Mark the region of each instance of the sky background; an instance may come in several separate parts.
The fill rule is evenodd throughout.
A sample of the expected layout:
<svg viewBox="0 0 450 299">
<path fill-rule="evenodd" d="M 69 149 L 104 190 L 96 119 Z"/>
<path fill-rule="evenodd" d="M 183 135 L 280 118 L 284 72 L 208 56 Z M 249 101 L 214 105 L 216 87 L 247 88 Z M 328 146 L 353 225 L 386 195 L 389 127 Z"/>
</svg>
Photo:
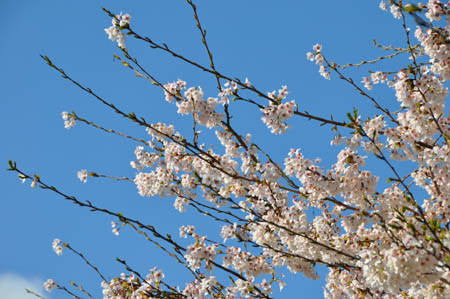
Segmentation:
<svg viewBox="0 0 450 299">
<path fill-rule="evenodd" d="M 30 174 L 39 174 L 42 180 L 69 194 L 156 226 L 162 232 L 178 237 L 178 227 L 183 224 L 196 224 L 200 234 L 216 234 L 220 229 L 190 210 L 182 215 L 173 209 L 173 199 L 141 198 L 133 183 L 89 179 L 85 185 L 76 178 L 77 170 L 84 169 L 110 175 L 134 177 L 136 171 L 129 166 L 137 144 L 79 123 L 69 131 L 65 129 L 60 115 L 62 111 L 72 111 L 103 126 L 149 140 L 144 130 L 117 115 L 65 80 L 43 62 L 39 54 L 47 55 L 75 79 L 89 87 L 124 111 L 133 112 L 151 122 L 173 123 L 178 131 L 190 133 L 191 118 L 176 115 L 176 107 L 165 102 L 162 91 L 141 79 L 113 60 L 113 54 L 121 54 L 103 30 L 111 25 L 111 19 L 100 10 L 103 6 L 114 12 L 130 13 L 135 30 L 204 65 L 209 63 L 190 9 L 185 1 L 165 0 L 130 1 L 4 0 L 0 2 L 3 20 L 0 54 L 2 65 L 0 76 L 2 91 L 0 115 L 1 129 L 0 165 L 6 170 L 8 159 L 15 160 L 19 168 Z M 305 55 L 316 42 L 324 46 L 323 52 L 328 59 L 342 64 L 375 58 L 385 53 L 371 45 L 374 38 L 383 45 L 404 45 L 401 23 L 378 8 L 379 1 L 236 1 L 214 1 L 200 0 L 195 2 L 219 71 L 232 77 L 247 78 L 260 89 L 269 92 L 287 84 L 290 94 L 288 99 L 295 99 L 301 110 L 326 117 L 332 113 L 335 120 L 345 120 L 345 113 L 357 106 L 364 117 L 374 114 L 372 106 L 333 74 L 331 82 L 321 78 L 316 65 L 306 60 Z M 183 286 L 190 277 L 162 252 L 129 229 L 122 230 L 119 238 L 111 233 L 110 222 L 115 219 L 75 206 L 48 191 L 29 188 L 29 181 L 22 185 L 14 173 L 1 170 L 0 175 L 0 194 L 2 215 L 0 257 L 0 295 L 13 299 L 33 297 L 20 292 L 26 286 L 50 298 L 68 298 L 63 292 L 44 293 L 40 286 L 48 277 L 67 287 L 70 280 L 82 285 L 96 297 L 101 297 L 100 278 L 76 256 L 65 251 L 60 258 L 50 249 L 53 238 L 59 238 L 81 252 L 110 279 L 125 271 L 122 265 L 114 261 L 116 257 L 123 258 L 134 268 L 145 275 L 152 266 L 163 268 L 167 281 Z M 334 132 L 316 122 L 298 118 L 289 121 L 292 128 L 284 137 L 271 135 L 260 119 L 261 113 L 251 106 L 234 102 L 230 107 L 234 125 L 241 134 L 252 133 L 255 142 L 281 162 L 291 148 L 300 148 L 307 158 L 323 158 L 323 166 L 328 167 L 336 161 L 336 154 L 340 149 L 329 145 Z M 190 86 L 202 86 L 206 96 L 217 96 L 214 78 L 164 53 L 153 50 L 140 41 L 127 39 L 127 49 L 163 83 L 183 78 Z M 283 292 L 274 294 L 278 298 L 294 298 L 302 294 L 306 298 L 322 297 L 324 280 L 312 281 L 298 274 L 286 278 L 288 284 Z M 385 87 L 375 87 L 371 94 L 379 98 L 386 107 L 396 107 L 394 93 Z M 350 73 L 357 83 L 369 70 L 379 70 L 375 65 Z M 394 70 L 406 58 L 401 56 L 397 61 L 381 64 L 383 70 Z M 381 174 L 387 170 L 383 167 L 373 166 Z M 207 144 L 217 142 L 207 138 L 203 140 Z"/>
</svg>

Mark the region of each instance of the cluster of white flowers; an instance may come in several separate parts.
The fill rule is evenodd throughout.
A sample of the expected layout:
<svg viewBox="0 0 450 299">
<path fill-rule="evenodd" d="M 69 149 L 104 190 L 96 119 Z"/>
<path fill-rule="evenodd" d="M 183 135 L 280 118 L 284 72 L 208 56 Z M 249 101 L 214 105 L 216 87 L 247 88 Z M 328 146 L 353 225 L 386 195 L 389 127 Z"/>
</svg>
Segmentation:
<svg viewBox="0 0 450 299">
<path fill-rule="evenodd" d="M 189 203 L 189 199 L 188 201 L 186 198 L 178 196 L 179 197 L 176 197 L 174 204 L 174 208 L 180 212 L 180 213 L 184 213 L 186 211 L 186 207 Z"/>
<path fill-rule="evenodd" d="M 64 121 L 64 126 L 66 129 L 70 129 L 72 127 L 76 125 L 76 123 L 75 119 L 72 115 L 65 111 L 61 113 L 61 115 Z"/>
<path fill-rule="evenodd" d="M 183 291 L 183 295 L 187 296 L 187 298 L 198 299 L 206 298 L 206 296 L 210 294 L 210 289 L 217 285 L 216 277 L 214 276 L 208 276 L 210 277 L 203 278 L 190 283 L 187 283 L 186 286 Z"/>
<path fill-rule="evenodd" d="M 130 25 L 131 17 L 128 13 L 124 15 L 120 14 L 115 16 L 117 17 L 112 19 L 112 26 L 109 26 L 111 27 L 104 29 L 107 34 L 109 39 L 113 41 L 117 41 L 118 46 L 121 48 L 125 48 L 125 34 L 121 31 L 123 27 Z"/>
<path fill-rule="evenodd" d="M 446 14 L 450 8 L 450 3 L 442 3 L 441 1 L 435 0 L 429 0 L 427 4 L 427 11 L 424 15 L 431 21 L 438 21 L 442 18 L 440 17 Z"/>
<path fill-rule="evenodd" d="M 270 266 L 267 260 L 266 261 L 267 256 L 257 256 L 253 255 L 248 251 L 244 251 L 238 247 L 229 246 L 227 249 L 226 256 L 223 257 L 223 265 L 226 267 L 231 267 L 236 270 L 240 272 L 245 272 L 247 278 L 254 278 L 260 276 L 264 274 L 270 274 L 274 273 L 274 269 Z"/>
<path fill-rule="evenodd" d="M 158 284 L 165 276 L 162 270 L 155 267 L 154 267 L 150 270 L 151 272 L 151 273 L 147 275 L 146 279 L 148 280 L 146 281 L 152 285 Z"/>
<path fill-rule="evenodd" d="M 234 91 L 238 90 L 238 86 L 236 82 L 234 81 L 227 81 L 224 85 L 225 88 L 221 91 L 228 93 L 228 94 L 232 94 Z M 251 86 L 251 85 L 247 78 L 245 79 L 245 83 L 247 86 Z M 229 90 L 229 91 L 227 90 L 228 88 Z"/>
<path fill-rule="evenodd" d="M 83 169 L 79 171 L 78 170 L 77 175 L 78 178 L 81 182 L 86 183 L 87 181 L 87 179 L 88 175 L 87 170 Z"/>
<path fill-rule="evenodd" d="M 435 73 L 440 75 L 442 79 L 446 80 L 450 80 L 450 45 L 449 40 L 446 36 L 450 28 L 450 25 L 444 30 L 440 31 L 436 29 L 427 29 L 424 33 L 424 31 L 421 27 L 417 27 L 415 33 L 415 37 L 420 41 L 424 51 L 429 57 L 429 61 L 431 64 L 431 70 Z"/>
<path fill-rule="evenodd" d="M 383 116 L 379 115 L 373 118 L 368 120 L 364 122 L 363 130 L 370 140 L 368 141 L 362 141 L 361 144 L 365 151 L 368 152 L 377 154 L 379 150 L 383 149 L 384 146 L 382 142 L 380 142 L 380 136 L 384 134 L 384 131 L 386 127 L 386 123 Z"/>
<path fill-rule="evenodd" d="M 114 235 L 118 236 L 120 231 L 120 227 L 115 221 L 111 221 L 111 226 L 113 234 L 116 234 Z"/>
<path fill-rule="evenodd" d="M 386 2 L 382 1 L 379 3 L 379 8 L 385 11 L 387 11 L 387 6 Z"/>
<path fill-rule="evenodd" d="M 270 127 L 272 134 L 281 134 L 285 132 L 289 127 L 285 122 L 293 115 L 295 111 L 296 105 L 295 101 L 292 101 L 284 103 L 276 102 L 271 101 L 269 105 L 260 110 L 263 114 L 262 119 L 269 129 Z M 269 93 L 269 97 L 276 99 L 275 93 Z M 284 94 L 284 88 L 281 92 L 281 94 Z"/>
<path fill-rule="evenodd" d="M 232 134 L 233 133 L 220 130 L 216 130 L 215 133 L 218 139 L 225 148 L 226 155 L 227 155 L 234 158 L 239 156 L 239 147 L 240 147 L 232 138 Z"/>
<path fill-rule="evenodd" d="M 170 183 L 174 178 L 172 174 L 166 170 L 159 166 L 156 170 L 148 173 L 138 173 L 135 178 L 134 181 L 138 188 L 140 196 L 153 196 L 157 195 L 162 196 L 167 196 L 171 189 Z"/>
<path fill-rule="evenodd" d="M 224 84 L 224 88 L 222 88 L 220 93 L 218 95 L 220 99 L 220 101 L 219 101 L 222 105 L 229 104 L 229 97 L 236 93 L 238 90 L 238 84 L 234 81 L 228 81 Z M 247 87 L 252 87 L 252 85 L 248 79 L 249 78 L 245 78 L 244 86 Z"/>
<path fill-rule="evenodd" d="M 147 132 L 155 139 L 162 142 L 162 141 L 166 140 L 167 136 L 173 136 L 174 134 L 174 126 L 172 125 L 167 125 L 163 123 L 156 123 L 151 127 L 147 128 Z"/>
<path fill-rule="evenodd" d="M 101 286 L 103 289 L 103 299 L 131 298 L 142 299 L 150 299 L 154 297 L 148 296 L 155 290 L 159 290 L 159 285 L 151 282 L 151 274 L 148 275 L 146 281 L 142 281 L 132 273 L 129 275 L 124 274 L 126 273 L 121 273 L 120 277 L 116 277 L 108 282 L 102 280 Z"/>
<path fill-rule="evenodd" d="M 164 85 L 165 98 L 167 102 L 172 102 L 173 98 L 176 97 L 176 105 L 178 109 L 177 113 L 184 115 L 191 114 L 194 118 L 196 122 L 209 128 L 215 127 L 224 117 L 224 115 L 216 112 L 215 108 L 221 102 L 216 98 L 210 97 L 205 100 L 203 90 L 199 87 L 191 87 L 186 90 L 186 82 L 179 79 L 177 82 L 172 82 Z M 185 90 L 183 94 L 181 92 Z"/>
<path fill-rule="evenodd" d="M 326 65 L 325 64 L 325 60 L 322 54 L 321 53 L 322 49 L 322 45 L 318 44 L 313 45 L 313 49 L 315 53 L 309 52 L 306 53 L 307 59 L 310 61 L 315 61 L 318 66 L 319 64 L 319 74 L 323 77 L 328 80 L 330 80 L 331 76 L 330 71 Z"/>
<path fill-rule="evenodd" d="M 60 256 L 61 255 L 62 255 L 63 246 L 62 248 L 61 244 L 61 240 L 57 239 L 54 239 L 53 243 L 52 241 L 52 247 L 55 253 Z"/>
<path fill-rule="evenodd" d="M 51 279 L 47 279 L 49 280 L 45 281 L 43 285 L 46 291 L 50 292 L 55 288 L 58 286 L 56 282 Z"/>
<path fill-rule="evenodd" d="M 388 81 L 388 79 L 387 75 L 380 71 L 378 71 L 371 73 L 371 76 L 369 77 L 364 77 L 362 81 L 362 83 L 364 83 L 366 89 L 370 90 L 373 88 L 372 84 L 376 84 L 388 82 L 388 86 L 390 85 L 390 81 Z"/>
<path fill-rule="evenodd" d="M 401 10 L 399 6 L 400 5 L 392 4 L 390 7 L 390 11 L 394 18 L 399 19 L 402 17 Z"/>
<path fill-rule="evenodd" d="M 186 82 L 180 79 L 179 78 L 176 82 L 172 82 L 168 83 L 165 85 L 164 86 L 165 99 L 170 103 L 172 102 L 174 96 L 179 97 L 181 97 L 181 91 L 186 88 Z"/>
<path fill-rule="evenodd" d="M 237 224 L 235 223 L 231 226 L 226 225 L 222 226 L 221 235 L 221 236 L 224 240 L 224 244 L 228 239 L 235 238 L 236 238 L 237 230 Z"/>
<path fill-rule="evenodd" d="M 202 261 L 205 261 L 205 265 L 204 267 L 208 270 L 212 270 L 213 266 L 211 262 L 215 259 L 216 255 L 216 251 L 218 248 L 218 244 L 210 245 L 205 244 L 206 236 L 200 236 L 193 233 L 192 235 L 196 240 L 195 244 L 189 245 L 184 256 L 190 267 L 195 270 L 200 269 Z"/>
<path fill-rule="evenodd" d="M 160 161 L 160 158 L 158 154 L 154 153 L 150 153 L 144 150 L 144 146 L 141 145 L 136 147 L 136 149 L 134 153 L 136 157 L 137 161 L 131 161 L 130 164 L 134 169 L 140 170 L 144 169 L 146 167 L 152 167 Z"/>
<path fill-rule="evenodd" d="M 220 121 L 224 118 L 224 115 L 215 111 L 215 107 L 220 104 L 217 98 L 210 97 L 206 100 L 203 99 L 203 92 L 201 88 L 196 88 L 192 87 L 184 92 L 184 100 L 176 103 L 178 108 L 178 114 L 192 114 L 195 120 L 200 124 L 210 128 L 217 126 Z"/>
<path fill-rule="evenodd" d="M 186 226 L 185 227 L 184 225 L 179 228 L 179 233 L 181 238 L 187 238 L 188 235 L 192 235 L 195 231 L 195 227 L 190 225 Z"/>
</svg>

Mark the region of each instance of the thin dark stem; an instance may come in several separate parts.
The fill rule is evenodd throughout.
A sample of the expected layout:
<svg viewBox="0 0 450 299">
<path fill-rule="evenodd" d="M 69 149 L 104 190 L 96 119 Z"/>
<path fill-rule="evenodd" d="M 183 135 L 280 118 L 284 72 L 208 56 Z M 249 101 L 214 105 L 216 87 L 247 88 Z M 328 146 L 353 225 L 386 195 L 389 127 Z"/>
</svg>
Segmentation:
<svg viewBox="0 0 450 299">
<path fill-rule="evenodd" d="M 67 243 L 64 243 L 64 247 L 65 247 L 70 250 L 76 254 L 90 267 L 98 274 L 103 281 L 108 282 L 107 280 L 99 270 L 96 266 L 89 262 L 85 256 L 81 253 L 76 250 Z"/>
</svg>

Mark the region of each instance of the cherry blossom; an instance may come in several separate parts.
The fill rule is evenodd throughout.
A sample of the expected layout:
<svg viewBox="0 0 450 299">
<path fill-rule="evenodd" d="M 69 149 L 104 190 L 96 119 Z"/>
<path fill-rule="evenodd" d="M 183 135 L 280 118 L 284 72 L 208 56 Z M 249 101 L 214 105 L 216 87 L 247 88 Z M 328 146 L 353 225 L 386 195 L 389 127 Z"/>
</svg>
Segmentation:
<svg viewBox="0 0 450 299">
<path fill-rule="evenodd" d="M 57 287 L 57 283 L 52 280 L 53 279 L 47 279 L 49 280 L 45 281 L 43 285 L 45 289 L 47 292 L 51 292 L 53 289 Z"/>
<path fill-rule="evenodd" d="M 78 171 L 77 176 L 80 181 L 84 183 L 88 182 L 87 181 L 87 177 L 88 175 L 87 170 L 83 169 L 83 170 Z"/>
<path fill-rule="evenodd" d="M 116 41 L 119 47 L 121 48 L 125 48 L 125 35 L 122 31 L 122 27 L 128 26 L 129 25 L 131 20 L 131 16 L 129 14 L 125 14 L 125 15 L 120 14 L 115 16 L 116 17 L 112 19 L 112 25 L 111 27 L 104 29 L 107 34 L 109 39 L 113 41 Z"/>
<path fill-rule="evenodd" d="M 70 128 L 75 126 L 76 122 L 74 117 L 70 114 L 67 112 L 62 112 L 61 115 L 64 121 L 64 126 L 66 129 L 70 129 Z"/>
<path fill-rule="evenodd" d="M 56 254 L 58 255 L 62 255 L 63 246 L 62 248 L 61 244 L 61 240 L 57 239 L 54 239 L 53 244 L 52 242 L 52 247 Z"/>
</svg>

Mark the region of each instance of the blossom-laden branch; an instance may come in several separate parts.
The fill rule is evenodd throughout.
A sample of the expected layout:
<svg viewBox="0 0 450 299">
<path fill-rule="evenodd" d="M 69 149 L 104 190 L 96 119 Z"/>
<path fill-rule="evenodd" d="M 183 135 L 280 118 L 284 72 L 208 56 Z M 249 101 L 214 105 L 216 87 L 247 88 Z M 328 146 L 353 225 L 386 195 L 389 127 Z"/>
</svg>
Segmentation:
<svg viewBox="0 0 450 299">
<path fill-rule="evenodd" d="M 158 232 L 154 226 L 144 224 L 138 220 L 133 219 L 125 216 L 121 213 L 114 212 L 107 209 L 97 207 L 89 201 L 82 202 L 75 197 L 66 194 L 58 190 L 56 187 L 48 185 L 42 181 L 38 175 L 31 176 L 18 169 L 15 162 L 10 161 L 10 168 L 7 170 L 17 172 L 20 178 L 26 180 L 32 180 L 33 183 L 43 189 L 51 191 L 61 196 L 65 199 L 81 207 L 88 208 L 93 212 L 98 212 L 117 217 L 122 223 L 130 223 L 142 229 L 144 229 L 152 233 L 155 238 L 160 239 L 164 241 L 174 248 L 175 251 L 187 252 L 190 249 L 187 249 L 175 242 L 169 234 L 165 236 Z M 212 260 L 208 260 L 209 263 L 227 273 L 237 277 L 239 281 L 247 282 L 247 279 L 239 273 L 218 264 Z M 71 248 L 69 244 L 65 243 L 62 246 L 68 248 L 79 256 L 100 275 L 104 282 L 105 280 L 104 276 L 100 273 L 96 267 L 89 263 L 83 255 Z M 60 289 L 72 294 L 69 290 L 50 279 L 46 284 L 46 289 L 50 291 L 54 288 Z M 271 298 L 265 295 L 256 285 L 252 287 L 254 295 L 258 298 Z M 60 241 L 55 239 L 53 246 L 56 253 L 59 254 L 62 249 L 59 246 Z"/>
</svg>

